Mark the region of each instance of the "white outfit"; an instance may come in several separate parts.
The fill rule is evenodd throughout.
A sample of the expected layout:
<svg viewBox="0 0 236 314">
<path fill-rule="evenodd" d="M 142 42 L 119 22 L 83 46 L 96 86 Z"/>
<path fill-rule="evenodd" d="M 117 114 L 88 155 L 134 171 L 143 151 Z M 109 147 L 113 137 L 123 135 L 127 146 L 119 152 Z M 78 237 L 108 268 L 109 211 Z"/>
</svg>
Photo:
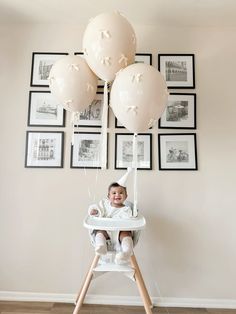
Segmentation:
<svg viewBox="0 0 236 314">
<path fill-rule="evenodd" d="M 113 207 L 108 199 L 102 199 L 99 203 L 98 205 L 94 204 L 90 206 L 88 211 L 89 215 L 91 215 L 91 211 L 94 209 L 98 210 L 99 214 L 97 217 L 115 218 L 118 219 L 128 219 L 132 217 L 132 212 L 131 203 L 127 202 L 126 201 L 124 206 L 119 208 Z M 115 250 L 119 251 L 121 249 L 119 239 L 119 231 L 109 231 L 105 230 L 109 236 L 110 240 L 107 240 L 108 251 L 109 250 Z M 136 244 L 139 236 L 139 231 L 132 231 L 132 238 L 134 242 L 134 244 Z M 91 235 L 90 233 L 92 244 L 95 245 L 95 242 L 96 230 L 92 230 Z"/>
<path fill-rule="evenodd" d="M 123 219 L 132 217 L 132 211 L 131 206 L 127 205 L 125 205 L 122 207 L 116 208 L 118 207 L 113 207 L 108 199 L 102 199 L 97 206 L 97 204 L 94 204 L 89 207 L 89 216 L 91 212 L 94 209 L 98 210 L 99 214 L 98 217 L 115 218 L 121 218 Z"/>
</svg>

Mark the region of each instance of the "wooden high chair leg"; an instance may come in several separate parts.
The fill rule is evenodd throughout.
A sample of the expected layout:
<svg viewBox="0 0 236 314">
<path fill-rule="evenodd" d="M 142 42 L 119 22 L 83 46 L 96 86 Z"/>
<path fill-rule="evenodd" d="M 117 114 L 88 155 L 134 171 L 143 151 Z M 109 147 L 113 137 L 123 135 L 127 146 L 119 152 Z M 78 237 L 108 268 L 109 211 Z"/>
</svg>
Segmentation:
<svg viewBox="0 0 236 314">
<path fill-rule="evenodd" d="M 153 307 L 152 302 L 149 295 L 146 287 L 140 270 L 136 259 L 134 254 L 133 254 L 130 259 L 131 265 L 135 270 L 135 275 L 134 273 L 135 278 L 139 291 L 140 294 L 143 301 L 146 314 L 152 314 L 151 308 Z"/>
<path fill-rule="evenodd" d="M 100 256 L 96 254 L 93 260 L 89 270 L 85 278 L 84 282 L 76 300 L 76 304 L 75 308 L 73 312 L 73 314 L 77 314 L 81 308 L 85 297 L 91 281 L 93 276 L 93 270 L 96 266 L 99 260 Z"/>
</svg>

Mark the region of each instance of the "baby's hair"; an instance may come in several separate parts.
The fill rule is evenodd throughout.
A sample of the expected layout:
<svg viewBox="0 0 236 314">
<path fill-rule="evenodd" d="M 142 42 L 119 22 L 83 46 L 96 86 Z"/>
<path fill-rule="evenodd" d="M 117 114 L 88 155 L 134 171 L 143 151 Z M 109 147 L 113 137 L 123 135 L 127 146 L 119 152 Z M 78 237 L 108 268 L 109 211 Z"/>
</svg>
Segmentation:
<svg viewBox="0 0 236 314">
<path fill-rule="evenodd" d="M 109 193 L 111 189 L 111 188 L 116 187 L 120 187 L 124 188 L 124 189 L 127 195 L 127 191 L 126 187 L 122 186 L 116 182 L 114 182 L 110 184 L 108 188 L 108 195 Z"/>
</svg>

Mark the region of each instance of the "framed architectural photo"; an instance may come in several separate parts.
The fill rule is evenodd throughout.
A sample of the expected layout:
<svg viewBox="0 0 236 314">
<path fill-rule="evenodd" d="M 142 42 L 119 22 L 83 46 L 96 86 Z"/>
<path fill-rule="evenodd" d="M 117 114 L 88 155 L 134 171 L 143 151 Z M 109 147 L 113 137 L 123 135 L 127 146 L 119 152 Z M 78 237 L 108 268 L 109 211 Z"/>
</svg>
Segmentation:
<svg viewBox="0 0 236 314">
<path fill-rule="evenodd" d="M 115 169 L 125 169 L 132 166 L 133 158 L 133 134 L 117 133 L 115 135 Z M 152 134 L 140 134 L 137 138 L 137 160 L 138 164 L 137 169 L 142 170 L 152 170 Z"/>
<path fill-rule="evenodd" d="M 159 170 L 198 170 L 197 161 L 197 153 L 196 138 L 196 134 L 192 133 L 172 134 L 169 133 L 165 134 L 158 134 L 159 161 Z"/>
<path fill-rule="evenodd" d="M 195 82 L 194 59 L 194 54 L 158 54 L 158 69 L 163 75 L 166 81 L 168 88 L 172 88 L 176 89 L 181 88 L 195 88 Z"/>
<path fill-rule="evenodd" d="M 88 132 L 90 133 L 82 132 L 75 132 L 74 135 L 74 144 L 71 148 L 71 163 L 70 167 L 73 168 L 101 168 L 100 153 L 101 155 L 101 139 L 102 141 L 101 133 L 97 132 Z"/>
<path fill-rule="evenodd" d="M 61 106 L 50 92 L 51 91 L 30 91 L 29 94 L 28 120 L 28 126 L 32 126 L 65 127 L 65 111 L 62 106 Z"/>
<path fill-rule="evenodd" d="M 93 101 L 91 105 L 82 112 L 80 113 L 80 117 L 78 122 L 78 126 L 85 127 L 101 127 L 102 123 L 102 119 L 103 99 L 103 93 L 99 92 L 97 92 L 96 97 Z"/>
<path fill-rule="evenodd" d="M 98 79 L 98 87 L 99 89 L 103 89 L 104 87 L 104 81 L 99 78 Z M 74 55 L 81 55 L 83 58 L 84 53 L 82 52 L 75 52 Z"/>
<path fill-rule="evenodd" d="M 186 129 L 196 129 L 196 93 L 191 94 L 177 93 L 170 93 L 168 97 L 168 101 L 167 106 L 160 119 L 159 120 L 159 128 Z"/>
<path fill-rule="evenodd" d="M 48 79 L 52 65 L 59 59 L 66 55 L 68 55 L 68 53 L 61 53 L 33 52 L 32 55 L 31 77 L 31 81 L 30 86 L 35 87 L 49 87 Z"/>
<path fill-rule="evenodd" d="M 152 65 L 152 54 L 148 53 L 136 53 L 135 56 L 135 63 L 144 63 L 150 65 Z"/>
<path fill-rule="evenodd" d="M 25 167 L 34 168 L 63 168 L 63 156 L 64 136 L 64 132 L 50 132 L 44 131 L 40 132 L 36 131 L 27 131 L 26 136 L 26 146 L 25 163 Z"/>
</svg>

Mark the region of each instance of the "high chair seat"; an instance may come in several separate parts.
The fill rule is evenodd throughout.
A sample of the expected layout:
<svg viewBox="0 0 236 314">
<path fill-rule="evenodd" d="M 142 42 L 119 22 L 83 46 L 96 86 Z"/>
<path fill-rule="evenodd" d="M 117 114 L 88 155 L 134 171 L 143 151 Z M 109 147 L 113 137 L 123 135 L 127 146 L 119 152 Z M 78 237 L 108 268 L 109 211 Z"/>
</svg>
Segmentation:
<svg viewBox="0 0 236 314">
<path fill-rule="evenodd" d="M 151 308 L 153 307 L 152 303 L 141 274 L 134 252 L 133 252 L 127 265 L 115 265 L 114 260 L 115 250 L 108 248 L 108 253 L 104 257 L 104 258 L 97 254 L 95 256 L 90 267 L 76 301 L 76 305 L 73 314 L 78 314 L 81 308 L 89 286 L 92 279 L 95 279 L 97 276 L 107 272 L 121 272 L 136 282 L 142 299 L 143 301 L 146 314 L 152 314 Z M 111 242 L 115 242 L 120 231 L 132 231 L 134 246 L 138 242 L 140 231 L 146 227 L 146 220 L 142 215 L 138 215 L 138 217 L 125 219 L 98 217 L 88 215 L 84 220 L 83 224 L 85 228 L 87 228 L 89 232 L 92 244 L 94 245 L 93 240 L 93 230 L 104 230 L 108 232 Z"/>
</svg>

